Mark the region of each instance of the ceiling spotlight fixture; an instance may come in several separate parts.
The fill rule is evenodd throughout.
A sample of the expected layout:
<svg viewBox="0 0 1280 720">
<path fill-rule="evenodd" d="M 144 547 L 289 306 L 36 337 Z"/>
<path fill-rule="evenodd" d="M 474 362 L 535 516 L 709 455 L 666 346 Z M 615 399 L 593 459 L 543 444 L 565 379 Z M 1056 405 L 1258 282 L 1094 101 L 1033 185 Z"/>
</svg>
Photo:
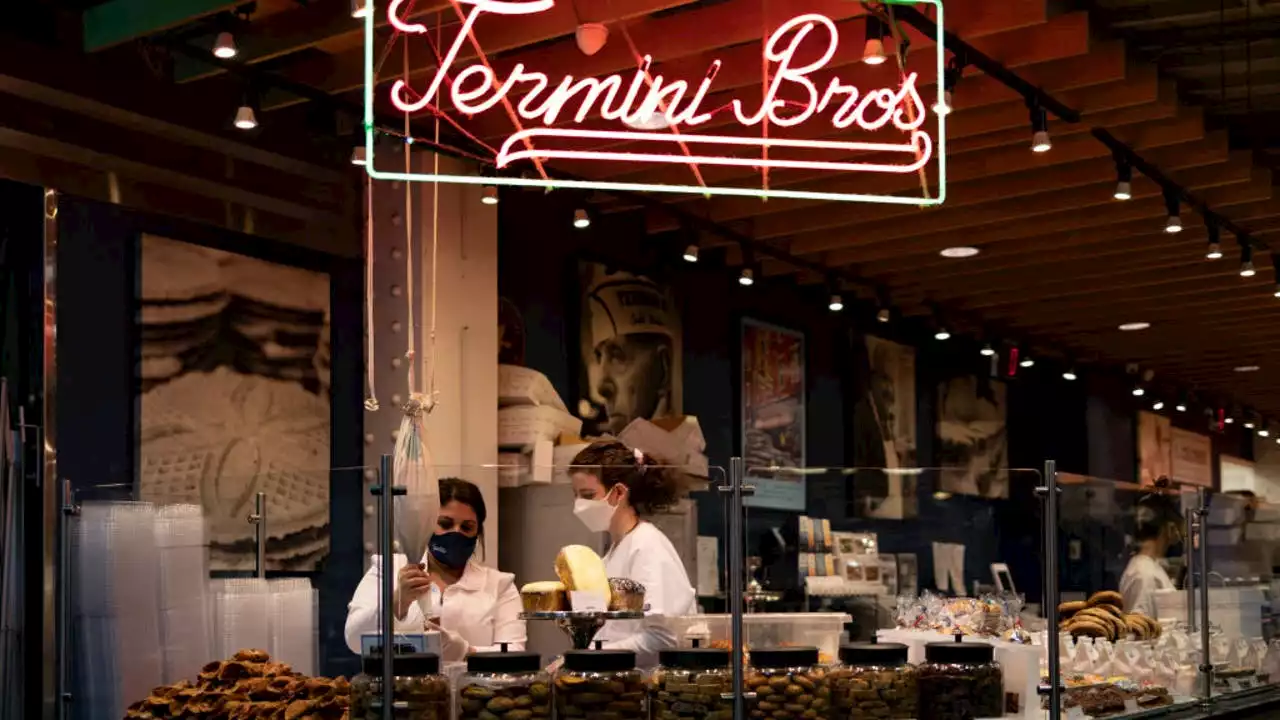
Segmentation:
<svg viewBox="0 0 1280 720">
<path fill-rule="evenodd" d="M 1132 167 L 1127 159 L 1118 153 L 1115 158 L 1117 178 L 1117 182 L 1115 190 L 1113 194 L 1114 199 L 1121 201 L 1126 201 L 1132 199 L 1132 189 L 1131 185 L 1132 177 Z"/>
<path fill-rule="evenodd" d="M 1234 417 L 1229 414 L 1227 414 L 1224 419 L 1224 424 L 1234 424 Z"/>
<path fill-rule="evenodd" d="M 1280 298 L 1280 282 L 1277 282 L 1273 293 L 1274 297 Z"/>
<path fill-rule="evenodd" d="M 1145 393 L 1145 389 L 1140 385 L 1135 385 L 1132 391 L 1132 395 L 1136 397 L 1142 397 Z"/>
<path fill-rule="evenodd" d="M 985 357 L 989 357 L 994 356 L 996 352 L 990 343 L 986 343 L 980 351 L 980 354 Z"/>
<path fill-rule="evenodd" d="M 1256 365 L 1241 365 L 1233 368 L 1233 372 L 1241 373 L 1256 372 L 1260 370 L 1260 366 Z"/>
<path fill-rule="evenodd" d="M 367 165 L 367 148 L 363 145 L 358 145 L 353 148 L 350 161 L 354 165 L 362 166 Z"/>
<path fill-rule="evenodd" d="M 942 96 L 933 106 L 934 112 L 939 115 L 947 115 L 953 110 L 953 93 L 963 73 L 963 65 L 959 60 L 958 56 L 953 55 L 944 72 L 943 79 Z"/>
<path fill-rule="evenodd" d="M 1182 226 L 1180 215 L 1180 201 L 1175 192 L 1170 189 L 1164 189 L 1164 198 L 1166 206 L 1167 216 L 1165 227 L 1165 233 L 1176 233 L 1181 232 Z"/>
<path fill-rule="evenodd" d="M 592 222 L 588 213 L 585 209 L 579 208 L 574 213 L 573 226 L 578 229 L 584 229 L 589 227 Z"/>
<path fill-rule="evenodd" d="M 368 16 L 370 12 L 370 0 L 351 0 L 351 17 L 358 19 L 363 18 Z"/>
<path fill-rule="evenodd" d="M 1136 322 L 1132 322 L 1124 323 L 1118 326 L 1119 330 L 1128 332 L 1145 330 L 1151 327 L 1150 322 L 1138 321 Z"/>
<path fill-rule="evenodd" d="M 1261 437 L 1270 437 L 1270 432 L 1267 426 L 1264 424 L 1258 429 L 1257 434 Z"/>
<path fill-rule="evenodd" d="M 1256 270 L 1252 261 L 1253 253 L 1252 245 L 1246 241 L 1241 246 L 1241 261 L 1239 273 L 1241 277 L 1247 278 L 1252 277 L 1256 274 Z"/>
<path fill-rule="evenodd" d="M 499 198 L 498 187 L 491 185 L 485 185 L 482 189 L 481 203 L 487 205 L 495 205 L 499 204 Z"/>
<path fill-rule="evenodd" d="M 885 52 L 884 39 L 888 34 L 888 29 L 884 21 L 877 15 L 870 13 L 866 15 L 865 38 L 863 62 L 869 65 L 879 65 L 885 63 L 887 59 Z"/>
<path fill-rule="evenodd" d="M 575 29 L 575 40 L 580 50 L 584 55 L 591 56 L 597 53 L 605 46 L 609 34 L 608 27 L 601 23 L 582 23 Z"/>
<path fill-rule="evenodd" d="M 844 306 L 841 294 L 835 293 L 830 296 L 828 308 L 833 312 L 839 312 L 843 310 Z"/>
<path fill-rule="evenodd" d="M 227 59 L 233 58 L 239 53 L 232 33 L 226 31 L 222 31 L 217 34 L 211 51 L 216 58 Z"/>
<path fill-rule="evenodd" d="M 945 258 L 960 259 L 972 257 L 977 255 L 981 252 L 979 248 L 970 246 L 957 246 L 946 248 L 940 251 L 940 255 Z"/>
<path fill-rule="evenodd" d="M 1076 372 L 1074 367 L 1068 367 L 1062 374 L 1062 378 L 1067 381 L 1072 382 L 1077 380 L 1078 376 Z"/>
<path fill-rule="evenodd" d="M 1033 367 L 1035 363 L 1033 358 L 1031 356 L 1027 355 L 1019 362 L 1019 366 L 1023 368 L 1029 368 Z"/>
<path fill-rule="evenodd" d="M 1178 412 L 1187 412 L 1187 407 L 1185 403 L 1180 400 L 1176 406 L 1175 404 L 1175 410 Z"/>
<path fill-rule="evenodd" d="M 1034 152 L 1041 153 L 1049 151 L 1052 146 L 1048 131 L 1048 121 L 1046 111 L 1035 101 L 1028 101 L 1031 127 L 1033 134 L 1032 144 L 1031 148 Z"/>
<path fill-rule="evenodd" d="M 699 246 L 695 243 L 690 243 L 684 250 L 682 257 L 686 262 L 693 263 L 698 262 L 699 256 Z"/>
<path fill-rule="evenodd" d="M 1205 217 L 1206 229 L 1208 236 L 1208 245 L 1206 253 L 1206 258 L 1210 260 L 1217 260 L 1223 258 L 1220 242 L 1220 229 L 1217 221 L 1209 217 Z"/>
<path fill-rule="evenodd" d="M 243 104 L 238 109 L 234 121 L 234 126 L 239 129 L 244 130 L 250 130 L 255 129 L 258 125 L 254 108 L 248 104 Z"/>
<path fill-rule="evenodd" d="M 1153 402 L 1152 407 L 1153 410 L 1158 411 L 1162 410 L 1164 408 L 1165 404 L 1163 400 L 1158 399 Z"/>
<path fill-rule="evenodd" d="M 741 286 L 752 286 L 754 283 L 754 273 L 752 269 L 748 267 L 744 267 L 741 271 L 738 281 Z"/>
<path fill-rule="evenodd" d="M 1251 430 L 1255 428 L 1255 422 L 1247 418 L 1243 424 L 1245 428 Z"/>
<path fill-rule="evenodd" d="M 934 336 L 936 340 L 941 341 L 945 341 L 950 339 L 951 335 L 945 327 L 941 327 L 936 331 Z"/>
<path fill-rule="evenodd" d="M 882 308 L 878 309 L 876 320 L 881 323 L 889 323 L 891 320 L 891 311 L 887 308 Z"/>
</svg>

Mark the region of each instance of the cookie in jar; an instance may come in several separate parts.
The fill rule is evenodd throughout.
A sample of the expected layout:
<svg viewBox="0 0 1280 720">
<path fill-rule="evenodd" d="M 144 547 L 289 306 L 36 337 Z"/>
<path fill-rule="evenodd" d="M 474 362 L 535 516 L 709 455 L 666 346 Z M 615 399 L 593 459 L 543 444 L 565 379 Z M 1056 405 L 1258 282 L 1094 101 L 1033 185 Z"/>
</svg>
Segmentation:
<svg viewBox="0 0 1280 720">
<path fill-rule="evenodd" d="M 477 653 L 467 657 L 467 671 L 458 678 L 456 698 L 457 720 L 546 720 L 551 717 L 552 696 L 550 676 L 542 669 L 541 658 L 537 653 L 523 652 L 509 652 L 504 649 L 500 652 Z"/>
<path fill-rule="evenodd" d="M 653 720 L 733 720 L 732 679 L 730 664 L 730 652 L 726 649 L 693 647 L 695 648 L 662 650 L 659 654 L 659 666 L 650 677 L 649 686 L 650 707 Z"/>
<path fill-rule="evenodd" d="M 829 671 L 828 676 L 834 718 L 860 720 L 887 718 L 894 720 L 914 719 L 917 715 L 917 668 L 908 663 L 908 646 L 894 643 L 855 643 L 841 646 L 839 653 L 840 662 Z"/>
<path fill-rule="evenodd" d="M 919 693 L 918 720 L 968 720 L 1002 716 L 1004 707 L 1003 674 L 1001 666 L 994 661 L 994 649 L 990 644 L 974 642 L 962 642 L 958 641 L 930 643 L 925 646 L 926 663 L 920 666 L 917 681 Z"/>
<path fill-rule="evenodd" d="M 830 707 L 830 690 L 827 681 L 827 670 L 819 664 L 819 650 L 814 647 L 786 647 L 782 648 L 756 648 L 750 652 L 750 664 L 745 681 L 746 690 L 755 694 L 755 698 L 749 702 L 749 716 L 758 720 L 815 720 L 826 717 Z"/>
<path fill-rule="evenodd" d="M 648 720 L 648 699 L 643 675 L 636 667 L 636 655 L 631 650 L 570 650 L 564 654 L 563 664 L 557 673 L 553 685 L 553 699 L 556 717 L 561 719 L 580 718 L 587 720 Z"/>
</svg>

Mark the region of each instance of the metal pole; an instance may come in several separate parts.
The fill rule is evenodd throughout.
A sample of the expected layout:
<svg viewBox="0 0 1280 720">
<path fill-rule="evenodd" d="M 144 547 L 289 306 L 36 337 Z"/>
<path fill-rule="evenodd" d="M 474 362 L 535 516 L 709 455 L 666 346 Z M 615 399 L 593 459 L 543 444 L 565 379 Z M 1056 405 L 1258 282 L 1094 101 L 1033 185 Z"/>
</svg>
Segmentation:
<svg viewBox="0 0 1280 720">
<path fill-rule="evenodd" d="M 1200 635 L 1202 656 L 1200 669 L 1203 686 L 1203 704 L 1208 705 L 1212 698 L 1213 678 L 1213 668 L 1210 652 L 1209 589 L 1208 576 L 1210 571 L 1206 527 L 1207 527 L 1209 496 L 1207 490 L 1202 488 L 1197 490 L 1198 546 L 1200 577 L 1199 593 L 1200 597 Z"/>
<path fill-rule="evenodd" d="M 255 524 L 256 568 L 256 576 L 263 580 L 266 576 L 266 549 L 267 541 L 266 492 L 257 492 L 255 496 L 255 511 L 250 520 Z"/>
<path fill-rule="evenodd" d="M 744 557 L 743 500 L 742 490 L 745 479 L 745 469 L 743 457 L 730 458 L 729 536 L 729 605 L 731 616 L 731 644 L 733 655 L 732 670 L 734 717 L 739 719 L 747 717 L 744 699 L 743 584 L 745 564 Z"/>
<path fill-rule="evenodd" d="M 1196 531 L 1196 508 L 1188 508 L 1184 510 L 1185 522 L 1184 562 L 1186 569 L 1186 576 L 1184 589 L 1186 596 L 1186 612 L 1188 633 L 1194 632 L 1196 628 L 1196 605 L 1195 588 L 1194 535 Z"/>
<path fill-rule="evenodd" d="M 1046 460 L 1044 473 L 1045 509 L 1044 531 L 1045 579 L 1045 607 L 1049 631 L 1047 635 L 1047 660 L 1049 680 L 1049 720 L 1060 720 L 1061 711 L 1059 620 L 1058 607 L 1060 600 L 1058 581 L 1058 524 L 1059 506 L 1056 460 Z"/>
<path fill-rule="evenodd" d="M 385 454 L 380 457 L 379 473 L 380 479 L 379 525 L 381 532 L 379 539 L 382 566 L 381 571 L 382 586 L 381 590 L 382 692 L 382 720 L 393 720 L 393 690 L 394 626 L 395 615 L 394 600 L 394 566 L 393 495 L 393 464 L 391 455 Z"/>
<path fill-rule="evenodd" d="M 71 625 L 72 594 L 71 589 L 72 576 L 71 566 L 71 518 L 79 514 L 79 509 L 75 504 L 70 480 L 64 479 L 62 485 L 62 514 L 59 531 L 59 566 L 57 623 L 56 628 L 58 653 L 57 662 L 58 702 L 55 709 L 56 717 L 60 720 L 67 718 L 70 714 L 70 707 L 73 697 L 69 689 L 72 685 L 69 675 L 69 629 Z"/>
</svg>

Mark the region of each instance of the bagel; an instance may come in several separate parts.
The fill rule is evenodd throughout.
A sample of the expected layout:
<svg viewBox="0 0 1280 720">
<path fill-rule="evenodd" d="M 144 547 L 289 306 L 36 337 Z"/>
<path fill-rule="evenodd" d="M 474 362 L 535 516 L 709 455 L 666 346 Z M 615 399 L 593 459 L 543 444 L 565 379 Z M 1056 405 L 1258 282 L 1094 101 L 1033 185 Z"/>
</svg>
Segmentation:
<svg viewBox="0 0 1280 720">
<path fill-rule="evenodd" d="M 1059 614 L 1064 618 L 1070 617 L 1081 610 L 1085 609 L 1088 604 L 1084 601 L 1072 601 L 1070 602 L 1064 602 L 1059 605 L 1057 609 Z"/>
<path fill-rule="evenodd" d="M 1119 619 L 1123 619 L 1125 615 L 1124 611 L 1118 607 L 1107 602 L 1106 604 L 1100 604 L 1092 607 L 1096 609 L 1104 611 Z"/>
<path fill-rule="evenodd" d="M 1068 626 L 1066 629 L 1073 637 L 1085 636 L 1110 640 L 1110 628 L 1101 625 L 1090 621 L 1077 621 Z"/>
<path fill-rule="evenodd" d="M 1087 619 L 1111 628 L 1113 633 L 1117 638 L 1127 632 L 1124 622 L 1110 613 L 1099 608 L 1086 608 L 1075 615 L 1075 619 Z"/>
<path fill-rule="evenodd" d="M 1118 592 L 1109 590 L 1105 590 L 1093 594 L 1087 601 L 1087 606 L 1092 607 L 1103 604 L 1108 604 L 1113 605 L 1123 611 L 1125 609 L 1123 596 Z"/>
<path fill-rule="evenodd" d="M 1138 639 L 1143 640 L 1149 639 L 1151 634 L 1151 629 L 1143 620 L 1140 616 L 1134 615 L 1127 615 L 1124 619 L 1128 631 Z"/>
</svg>

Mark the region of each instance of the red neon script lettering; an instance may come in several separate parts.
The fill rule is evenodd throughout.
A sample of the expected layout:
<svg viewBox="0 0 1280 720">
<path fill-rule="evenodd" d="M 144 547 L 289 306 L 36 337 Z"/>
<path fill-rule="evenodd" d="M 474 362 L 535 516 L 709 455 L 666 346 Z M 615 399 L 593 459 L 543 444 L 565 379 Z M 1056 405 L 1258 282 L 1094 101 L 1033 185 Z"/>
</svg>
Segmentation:
<svg viewBox="0 0 1280 720">
<path fill-rule="evenodd" d="M 450 100 L 463 114 L 474 115 L 489 111 L 519 87 L 524 94 L 515 108 L 521 118 L 542 125 L 515 133 L 506 139 L 496 160 L 500 168 L 516 160 L 565 158 L 777 167 L 900 173 L 911 173 L 926 165 L 932 154 L 932 140 L 921 130 L 927 110 L 916 88 L 917 74 L 909 73 L 898 88 L 879 88 L 864 92 L 834 76 L 821 90 L 811 77 L 828 65 L 840 46 L 836 23 L 822 14 L 801 14 L 778 27 L 764 44 L 764 58 L 775 66 L 760 106 L 749 110 L 741 99 L 731 98 L 730 105 L 738 124 L 749 127 L 766 120 L 777 127 L 794 127 L 826 113 L 832 130 L 844 130 L 856 125 L 866 131 L 877 131 L 891 124 L 907 136 L 899 143 L 816 141 L 622 130 L 592 130 L 551 127 L 566 117 L 579 124 L 592 115 L 629 125 L 662 112 L 669 126 L 697 127 L 713 117 L 701 107 L 712 88 L 721 63 L 715 60 L 699 85 L 655 75 L 645 86 L 652 60 L 648 55 L 629 78 L 617 73 L 598 78 L 566 76 L 556 83 L 518 62 L 503 81 L 483 64 L 472 65 L 459 72 L 449 88 Z M 674 152 L 618 152 L 533 148 L 528 141 L 535 138 L 564 138 L 585 140 L 654 143 L 656 149 L 682 142 L 696 146 L 779 148 L 860 152 L 897 153 L 911 156 L 905 163 L 865 163 L 732 157 Z M 424 110 L 439 91 L 481 13 L 516 16 L 540 13 L 554 7 L 554 1 L 458 0 L 472 7 L 424 93 L 415 97 L 403 78 L 394 82 L 389 99 L 403 112 L 410 113 Z M 401 16 L 402 0 L 392 0 L 387 9 L 389 22 L 402 33 L 421 34 L 428 29 Z M 795 58 L 806 45 L 820 51 L 815 60 L 799 64 Z M 785 101 L 779 96 L 784 88 L 800 90 L 803 102 Z"/>
</svg>

